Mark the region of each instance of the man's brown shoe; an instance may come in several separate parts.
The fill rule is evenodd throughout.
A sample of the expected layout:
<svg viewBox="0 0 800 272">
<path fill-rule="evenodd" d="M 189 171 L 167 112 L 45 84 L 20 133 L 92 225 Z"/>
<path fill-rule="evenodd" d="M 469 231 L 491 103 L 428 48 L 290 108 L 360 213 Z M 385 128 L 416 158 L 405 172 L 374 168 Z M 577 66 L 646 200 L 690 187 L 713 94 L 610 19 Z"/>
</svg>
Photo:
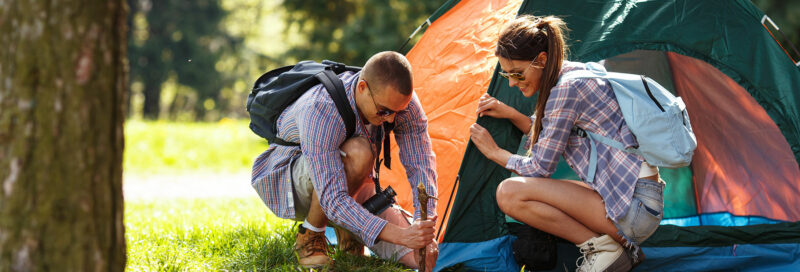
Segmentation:
<svg viewBox="0 0 800 272">
<path fill-rule="evenodd" d="M 305 229 L 301 224 L 298 228 L 298 232 L 295 247 L 298 257 L 298 263 L 304 268 L 315 268 L 330 264 L 332 259 L 328 255 L 328 244 L 324 232 L 316 232 Z"/>
<path fill-rule="evenodd" d="M 339 250 L 351 254 L 359 256 L 364 256 L 364 245 L 356 239 L 352 233 L 346 230 L 339 228 L 335 228 L 336 238 L 337 236 Z"/>
</svg>

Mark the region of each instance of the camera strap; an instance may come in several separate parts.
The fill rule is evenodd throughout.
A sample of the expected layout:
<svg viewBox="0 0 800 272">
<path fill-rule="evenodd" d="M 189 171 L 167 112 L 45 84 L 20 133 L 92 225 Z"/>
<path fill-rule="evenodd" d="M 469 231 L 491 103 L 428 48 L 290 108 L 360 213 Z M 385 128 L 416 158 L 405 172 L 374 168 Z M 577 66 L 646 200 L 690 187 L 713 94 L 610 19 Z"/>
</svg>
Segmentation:
<svg viewBox="0 0 800 272">
<path fill-rule="evenodd" d="M 394 123 L 382 123 L 382 129 L 379 129 L 377 133 L 377 138 L 376 145 L 377 149 L 375 161 L 375 165 L 373 181 L 375 183 L 376 193 L 380 193 L 382 190 L 379 181 L 379 175 L 381 162 L 385 165 L 387 169 L 391 169 L 390 137 L 388 136 L 394 127 Z M 379 158 L 382 150 L 382 146 L 387 147 L 383 151 L 383 159 Z"/>
</svg>

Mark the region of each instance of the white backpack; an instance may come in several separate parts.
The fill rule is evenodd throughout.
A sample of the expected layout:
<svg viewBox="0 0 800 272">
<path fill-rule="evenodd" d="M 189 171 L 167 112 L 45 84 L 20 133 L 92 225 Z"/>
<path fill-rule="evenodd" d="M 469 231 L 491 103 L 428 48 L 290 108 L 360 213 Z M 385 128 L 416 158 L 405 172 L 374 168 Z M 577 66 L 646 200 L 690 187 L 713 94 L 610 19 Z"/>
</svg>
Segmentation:
<svg viewBox="0 0 800 272">
<path fill-rule="evenodd" d="M 640 155 L 652 166 L 671 168 L 677 168 L 689 165 L 697 144 L 684 102 L 653 80 L 642 75 L 608 72 L 601 64 L 591 62 L 586 64 L 587 70 L 579 70 L 567 72 L 560 78 L 559 83 L 580 78 L 603 78 L 609 81 L 628 127 L 635 136 L 639 144 L 639 148 L 625 148 L 622 143 L 594 133 L 585 131 L 591 140 L 591 150 L 587 182 L 592 182 L 596 171 L 597 160 L 596 141 L 627 152 Z"/>
</svg>

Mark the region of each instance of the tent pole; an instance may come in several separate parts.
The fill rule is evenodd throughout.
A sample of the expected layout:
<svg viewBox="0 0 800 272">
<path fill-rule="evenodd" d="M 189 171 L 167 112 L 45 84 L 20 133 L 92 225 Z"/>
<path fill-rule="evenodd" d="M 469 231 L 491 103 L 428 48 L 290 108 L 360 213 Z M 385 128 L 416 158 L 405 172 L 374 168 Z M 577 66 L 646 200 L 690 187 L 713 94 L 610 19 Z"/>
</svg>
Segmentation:
<svg viewBox="0 0 800 272">
<path fill-rule="evenodd" d="M 779 32 L 784 40 L 788 43 L 790 47 L 797 56 L 800 57 L 800 53 L 792 42 L 788 38 L 782 30 L 765 14 L 762 18 L 761 23 L 764 27 L 778 44 L 789 57 L 792 62 L 795 62 L 794 58 L 787 51 L 774 36 L 770 30 L 766 26 L 765 22 L 769 22 L 775 30 Z M 800 67 L 800 59 L 794 64 Z"/>
<path fill-rule="evenodd" d="M 455 190 L 457 188 L 459 180 L 460 180 L 460 175 L 457 175 L 456 179 L 455 181 L 447 204 L 446 209 L 442 218 L 443 221 L 440 225 L 436 235 L 436 241 L 439 241 L 439 237 L 442 229 L 447 222 L 447 217 L 450 207 L 451 201 L 452 201 Z"/>
</svg>

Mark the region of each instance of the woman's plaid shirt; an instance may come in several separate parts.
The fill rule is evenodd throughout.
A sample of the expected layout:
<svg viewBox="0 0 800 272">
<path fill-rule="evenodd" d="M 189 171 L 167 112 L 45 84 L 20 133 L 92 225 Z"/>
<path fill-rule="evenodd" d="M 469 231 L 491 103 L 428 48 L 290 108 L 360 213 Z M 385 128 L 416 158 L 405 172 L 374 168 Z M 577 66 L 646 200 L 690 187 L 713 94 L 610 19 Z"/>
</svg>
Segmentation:
<svg viewBox="0 0 800 272">
<path fill-rule="evenodd" d="M 552 89 L 545 108 L 539 140 L 533 147 L 532 157 L 514 155 L 508 160 L 506 168 L 526 177 L 550 177 L 555 170 L 561 155 L 584 182 L 588 171 L 590 148 L 589 138 L 580 136 L 572 129 L 576 127 L 608 137 L 623 143 L 627 147 L 639 147 L 637 142 L 624 120 L 610 84 L 604 79 L 577 79 L 566 82 L 562 82 Z M 643 158 L 602 144 L 597 143 L 598 158 L 596 175 L 593 183 L 589 184 L 603 199 L 608 217 L 615 222 L 628 211 Z M 585 69 L 585 64 L 565 61 L 560 74 L 579 69 Z"/>
</svg>

